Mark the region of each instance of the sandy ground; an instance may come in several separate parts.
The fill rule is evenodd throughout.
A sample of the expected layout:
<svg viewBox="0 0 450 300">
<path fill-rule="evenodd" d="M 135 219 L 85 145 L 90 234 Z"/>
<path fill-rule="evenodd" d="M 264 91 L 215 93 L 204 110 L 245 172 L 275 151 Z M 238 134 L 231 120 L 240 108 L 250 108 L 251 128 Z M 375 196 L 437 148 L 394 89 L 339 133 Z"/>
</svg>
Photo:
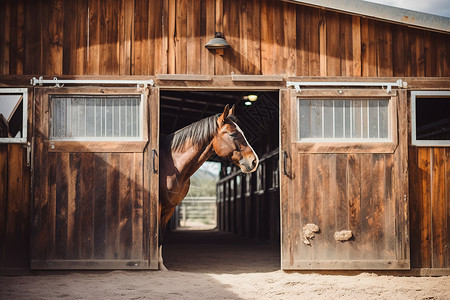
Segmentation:
<svg viewBox="0 0 450 300">
<path fill-rule="evenodd" d="M 358 299 L 450 299 L 450 277 L 409 277 L 379 276 L 369 273 L 363 273 L 353 276 L 288 273 L 279 270 L 279 248 L 265 243 L 253 243 L 241 238 L 222 233 L 211 232 L 175 232 L 168 235 L 164 252 L 165 263 L 170 271 L 123 271 L 101 272 L 55 272 L 24 276 L 0 276 L 0 299 L 187 299 Z"/>
</svg>

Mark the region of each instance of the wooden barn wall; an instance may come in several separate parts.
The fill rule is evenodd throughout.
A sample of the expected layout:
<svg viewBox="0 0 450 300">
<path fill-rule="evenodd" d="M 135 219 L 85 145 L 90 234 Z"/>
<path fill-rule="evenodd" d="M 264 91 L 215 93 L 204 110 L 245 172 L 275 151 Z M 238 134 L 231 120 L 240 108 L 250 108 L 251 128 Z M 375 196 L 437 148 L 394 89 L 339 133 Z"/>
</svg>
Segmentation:
<svg viewBox="0 0 450 300">
<path fill-rule="evenodd" d="M 409 179 L 411 184 L 409 188 L 410 200 L 410 213 L 411 249 L 417 249 L 411 252 L 411 267 L 420 268 L 450 268 L 450 251 L 449 247 L 450 243 L 450 148 L 436 147 L 409 147 Z"/>
<path fill-rule="evenodd" d="M 51 0 L 47 1 L 8 0 L 0 2 L 0 75 L 38 74 L 51 75 L 143 75 L 166 74 L 261 74 L 265 75 L 278 74 L 305 76 L 359 76 L 434 77 L 450 76 L 450 40 L 449 35 L 371 20 L 363 17 L 347 15 L 275 0 L 121 0 L 113 1 L 91 0 Z M 222 31 L 231 47 L 221 56 L 208 51 L 204 46 L 216 31 Z"/>
</svg>

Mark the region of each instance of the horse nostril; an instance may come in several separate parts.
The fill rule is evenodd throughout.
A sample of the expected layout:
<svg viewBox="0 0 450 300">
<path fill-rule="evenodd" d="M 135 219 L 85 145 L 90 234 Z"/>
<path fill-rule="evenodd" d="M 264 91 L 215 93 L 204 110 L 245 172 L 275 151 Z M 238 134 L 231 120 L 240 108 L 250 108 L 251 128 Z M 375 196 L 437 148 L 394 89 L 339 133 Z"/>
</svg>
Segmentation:
<svg viewBox="0 0 450 300">
<path fill-rule="evenodd" d="M 256 167 L 257 163 L 256 157 L 252 162 L 252 168 Z"/>
</svg>

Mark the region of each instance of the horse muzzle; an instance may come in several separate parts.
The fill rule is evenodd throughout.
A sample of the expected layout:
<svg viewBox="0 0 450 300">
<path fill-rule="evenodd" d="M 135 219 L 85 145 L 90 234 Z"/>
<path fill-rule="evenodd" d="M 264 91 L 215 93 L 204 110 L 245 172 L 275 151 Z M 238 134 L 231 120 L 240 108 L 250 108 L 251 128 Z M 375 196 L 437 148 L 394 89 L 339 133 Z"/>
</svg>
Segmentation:
<svg viewBox="0 0 450 300">
<path fill-rule="evenodd" d="M 250 173 L 256 170 L 259 164 L 259 160 L 257 156 L 253 156 L 255 157 L 243 158 L 243 159 L 239 161 L 239 165 L 243 173 Z"/>
</svg>

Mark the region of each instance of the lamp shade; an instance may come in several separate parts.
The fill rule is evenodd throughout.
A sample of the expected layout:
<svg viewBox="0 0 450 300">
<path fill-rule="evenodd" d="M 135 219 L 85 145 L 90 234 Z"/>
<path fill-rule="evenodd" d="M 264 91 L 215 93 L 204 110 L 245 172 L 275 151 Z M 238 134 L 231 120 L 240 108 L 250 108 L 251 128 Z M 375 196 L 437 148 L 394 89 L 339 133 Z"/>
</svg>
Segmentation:
<svg viewBox="0 0 450 300">
<path fill-rule="evenodd" d="M 226 41 L 223 35 L 224 34 L 220 32 L 216 32 L 215 35 L 215 37 L 210 40 L 205 46 L 208 49 L 222 49 L 227 48 L 230 46 Z"/>
</svg>

